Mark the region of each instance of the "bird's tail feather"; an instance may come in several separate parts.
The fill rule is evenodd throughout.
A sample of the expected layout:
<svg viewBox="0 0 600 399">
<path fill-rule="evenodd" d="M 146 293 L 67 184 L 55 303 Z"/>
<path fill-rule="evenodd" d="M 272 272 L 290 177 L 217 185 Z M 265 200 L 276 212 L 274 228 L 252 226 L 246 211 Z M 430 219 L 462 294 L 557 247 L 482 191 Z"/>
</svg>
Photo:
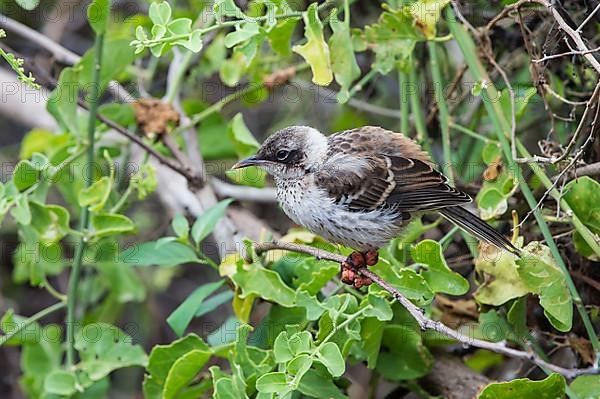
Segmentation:
<svg viewBox="0 0 600 399">
<path fill-rule="evenodd" d="M 450 221 L 470 234 L 481 240 L 500 248 L 508 251 L 520 257 L 521 251 L 517 248 L 505 237 L 498 232 L 477 216 L 464 208 L 459 206 L 443 208 L 438 210 L 440 214 Z"/>
</svg>

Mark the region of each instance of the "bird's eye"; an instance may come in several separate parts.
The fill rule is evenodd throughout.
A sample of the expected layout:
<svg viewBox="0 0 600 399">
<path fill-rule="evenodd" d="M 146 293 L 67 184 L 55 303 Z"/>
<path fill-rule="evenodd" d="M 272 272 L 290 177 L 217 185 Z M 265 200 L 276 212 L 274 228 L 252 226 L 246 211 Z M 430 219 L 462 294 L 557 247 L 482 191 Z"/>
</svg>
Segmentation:
<svg viewBox="0 0 600 399">
<path fill-rule="evenodd" d="M 277 159 L 280 161 L 282 161 L 286 159 L 289 155 L 289 151 L 285 150 L 279 150 L 276 154 Z"/>
</svg>

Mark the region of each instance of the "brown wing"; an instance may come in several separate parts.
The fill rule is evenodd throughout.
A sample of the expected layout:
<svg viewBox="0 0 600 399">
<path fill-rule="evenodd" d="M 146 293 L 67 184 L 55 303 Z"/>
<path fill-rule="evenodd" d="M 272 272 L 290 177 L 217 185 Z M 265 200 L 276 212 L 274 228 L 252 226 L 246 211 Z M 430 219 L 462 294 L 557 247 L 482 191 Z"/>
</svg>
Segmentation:
<svg viewBox="0 0 600 399">
<path fill-rule="evenodd" d="M 433 167 L 426 153 L 413 141 L 401 135 L 378 128 L 367 127 L 343 132 L 330 137 L 330 150 L 328 159 L 321 169 L 315 174 L 315 180 L 337 203 L 345 205 L 350 209 L 358 211 L 374 209 L 381 206 L 389 206 L 401 212 L 427 211 L 471 202 L 470 197 L 447 184 L 447 179 Z"/>
</svg>

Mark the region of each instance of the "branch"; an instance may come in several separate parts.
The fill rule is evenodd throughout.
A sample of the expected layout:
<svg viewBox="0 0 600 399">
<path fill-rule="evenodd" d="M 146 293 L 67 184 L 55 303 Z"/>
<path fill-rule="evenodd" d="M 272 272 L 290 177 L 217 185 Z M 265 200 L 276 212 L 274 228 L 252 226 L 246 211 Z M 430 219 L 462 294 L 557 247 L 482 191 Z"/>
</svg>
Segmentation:
<svg viewBox="0 0 600 399">
<path fill-rule="evenodd" d="M 364 276 L 369 278 L 396 299 L 411 315 L 417 322 L 422 330 L 432 330 L 438 332 L 463 344 L 492 351 L 513 358 L 531 362 L 543 369 L 563 375 L 566 379 L 572 379 L 585 374 L 598 374 L 600 370 L 593 367 L 582 369 L 569 369 L 547 362 L 534 353 L 511 348 L 502 342 L 495 343 L 470 337 L 450 328 L 442 323 L 428 318 L 421 309 L 416 306 L 399 291 L 375 273 L 364 266 L 358 270 Z M 318 259 L 328 260 L 341 263 L 347 260 L 345 256 L 329 252 L 325 250 L 304 245 L 277 241 L 261 243 L 254 243 L 254 249 L 259 254 L 275 249 L 286 250 L 311 255 Z"/>
<path fill-rule="evenodd" d="M 587 165 L 578 168 L 573 172 L 577 176 L 591 176 L 600 175 L 600 162 L 599 162 Z"/>
<path fill-rule="evenodd" d="M 597 59 L 593 56 L 580 35 L 577 31 L 573 30 L 571 26 L 564 20 L 562 16 L 559 12 L 551 3 L 546 0 L 536 0 L 538 3 L 543 4 L 550 9 L 553 16 L 556 21 L 561 28 L 566 34 L 570 36 L 575 43 L 579 51 L 581 51 L 584 57 L 594 68 L 600 74 L 600 64 Z"/>
<path fill-rule="evenodd" d="M 276 189 L 271 187 L 259 188 L 234 184 L 229 183 L 213 176 L 210 180 L 212 186 L 216 194 L 220 197 L 230 197 L 242 201 L 247 201 L 263 203 L 273 203 L 277 202 L 276 195 Z"/>
</svg>

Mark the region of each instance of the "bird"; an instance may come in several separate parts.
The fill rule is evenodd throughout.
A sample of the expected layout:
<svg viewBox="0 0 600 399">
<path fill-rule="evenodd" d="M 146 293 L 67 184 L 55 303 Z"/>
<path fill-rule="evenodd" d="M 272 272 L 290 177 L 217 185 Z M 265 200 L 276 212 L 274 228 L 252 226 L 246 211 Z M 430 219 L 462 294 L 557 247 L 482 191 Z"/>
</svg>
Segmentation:
<svg viewBox="0 0 600 399">
<path fill-rule="evenodd" d="M 309 126 L 292 126 L 280 130 L 268 137 L 253 156 L 238 161 L 232 168 L 237 169 L 253 166 L 260 167 L 273 177 L 278 202 L 286 215 L 299 225 L 335 244 L 340 244 L 354 250 L 341 265 L 341 281 L 359 288 L 373 282 L 359 273 L 359 268 L 376 264 L 378 260 L 378 250 L 400 234 L 415 217 L 425 213 L 437 213 L 480 240 L 517 255 L 521 252 L 505 237 L 463 206 L 473 201 L 469 195 L 453 187 L 418 143 L 406 136 L 377 126 L 365 126 L 339 132 L 328 136 Z"/>
</svg>

